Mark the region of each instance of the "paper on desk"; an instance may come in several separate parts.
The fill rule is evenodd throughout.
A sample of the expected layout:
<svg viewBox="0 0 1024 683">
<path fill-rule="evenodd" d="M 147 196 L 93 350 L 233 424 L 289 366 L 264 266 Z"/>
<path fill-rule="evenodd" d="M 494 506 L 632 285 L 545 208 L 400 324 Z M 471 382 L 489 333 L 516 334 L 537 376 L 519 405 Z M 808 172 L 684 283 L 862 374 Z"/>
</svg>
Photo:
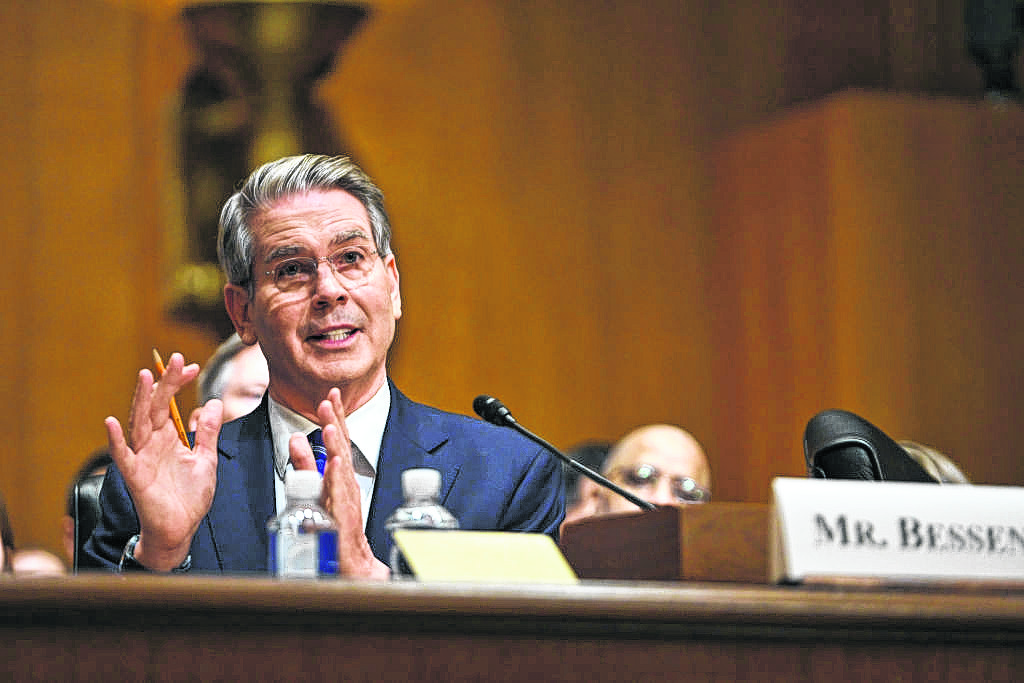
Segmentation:
<svg viewBox="0 0 1024 683">
<path fill-rule="evenodd" d="M 396 543 L 413 571 L 417 579 L 428 581 L 454 581 L 545 583 L 576 583 L 578 578 L 551 537 L 544 534 L 510 532 L 397 529 L 394 534 Z"/>
</svg>

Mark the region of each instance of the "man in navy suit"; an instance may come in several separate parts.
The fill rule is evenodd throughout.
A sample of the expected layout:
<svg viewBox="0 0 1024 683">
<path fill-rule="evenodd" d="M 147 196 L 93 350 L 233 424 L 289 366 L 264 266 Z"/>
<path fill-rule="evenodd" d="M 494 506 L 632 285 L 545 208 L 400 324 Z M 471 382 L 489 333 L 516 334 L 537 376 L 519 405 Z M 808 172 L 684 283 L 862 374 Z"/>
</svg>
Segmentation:
<svg viewBox="0 0 1024 683">
<path fill-rule="evenodd" d="M 389 543 L 383 521 L 401 501 L 400 472 L 411 467 L 433 467 L 442 473 L 442 503 L 458 517 L 462 528 L 556 533 L 564 512 L 560 465 L 550 453 L 510 430 L 415 403 L 400 393 L 387 378 L 386 359 L 401 312 L 399 277 L 381 192 L 348 158 L 307 155 L 281 159 L 258 168 L 226 203 L 221 214 L 217 253 L 229 281 L 224 290 L 226 308 L 243 343 L 261 345 L 270 370 L 270 386 L 259 408 L 248 415 L 222 425 L 222 403 L 214 399 L 201 408 L 191 450 L 180 441 L 169 415 L 169 400 L 200 371 L 173 353 L 159 382 L 144 368 L 139 374 L 126 432 L 112 416 L 105 421 L 114 461 L 101 495 L 102 517 L 85 549 L 85 566 L 162 571 L 263 571 L 267 565 L 266 520 L 283 506 L 284 477 L 290 469 L 315 469 L 307 434 L 320 427 L 327 452 L 322 502 L 339 524 L 339 573 L 350 577 L 386 578 Z"/>
</svg>

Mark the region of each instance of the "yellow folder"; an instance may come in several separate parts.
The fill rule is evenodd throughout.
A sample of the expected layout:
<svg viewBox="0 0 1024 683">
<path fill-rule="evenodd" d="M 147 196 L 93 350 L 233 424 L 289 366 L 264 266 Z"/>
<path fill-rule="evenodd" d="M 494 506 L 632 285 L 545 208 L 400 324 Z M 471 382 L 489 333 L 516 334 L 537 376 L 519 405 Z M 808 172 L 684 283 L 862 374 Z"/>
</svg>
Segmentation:
<svg viewBox="0 0 1024 683">
<path fill-rule="evenodd" d="M 407 529 L 397 529 L 394 534 L 396 543 L 418 580 L 429 581 L 471 582 L 576 583 L 578 579 L 573 570 L 551 537 L 544 534 L 511 532 Z"/>
</svg>

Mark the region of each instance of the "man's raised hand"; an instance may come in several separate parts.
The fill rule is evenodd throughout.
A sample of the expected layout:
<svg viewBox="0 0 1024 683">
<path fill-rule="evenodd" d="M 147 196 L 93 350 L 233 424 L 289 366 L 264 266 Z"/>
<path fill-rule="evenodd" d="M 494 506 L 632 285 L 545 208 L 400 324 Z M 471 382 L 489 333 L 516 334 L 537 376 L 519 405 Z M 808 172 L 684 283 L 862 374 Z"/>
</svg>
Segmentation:
<svg viewBox="0 0 1024 683">
<path fill-rule="evenodd" d="M 173 353 L 163 375 L 158 383 L 148 369 L 140 370 L 133 398 L 126 435 L 118 421 L 110 416 L 105 421 L 112 456 L 132 496 L 140 522 L 140 539 L 134 551 L 135 559 L 153 570 L 167 571 L 179 565 L 187 557 L 194 533 L 211 506 L 216 485 L 217 439 L 222 421 L 222 406 L 220 400 L 210 400 L 200 411 L 192 450 L 182 444 L 170 414 L 170 399 L 198 375 L 199 365 L 185 365 L 181 353 Z"/>
</svg>

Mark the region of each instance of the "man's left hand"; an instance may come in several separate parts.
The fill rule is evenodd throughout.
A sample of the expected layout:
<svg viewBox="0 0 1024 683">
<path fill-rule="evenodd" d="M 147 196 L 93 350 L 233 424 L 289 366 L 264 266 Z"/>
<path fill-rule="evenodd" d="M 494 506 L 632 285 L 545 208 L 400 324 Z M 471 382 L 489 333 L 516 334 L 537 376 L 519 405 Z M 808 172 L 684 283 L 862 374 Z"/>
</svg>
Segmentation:
<svg viewBox="0 0 1024 683">
<path fill-rule="evenodd" d="M 345 423 L 345 416 L 339 389 L 333 388 L 317 408 L 317 420 L 321 427 L 328 458 L 325 466 L 321 496 L 321 504 L 338 524 L 338 559 L 339 573 L 344 577 L 388 580 L 390 573 L 388 567 L 373 555 L 363 527 L 360 490 L 353 467 L 350 440 Z M 290 436 L 289 447 L 291 461 L 295 469 L 316 470 L 314 456 L 305 435 L 297 433 Z"/>
</svg>

